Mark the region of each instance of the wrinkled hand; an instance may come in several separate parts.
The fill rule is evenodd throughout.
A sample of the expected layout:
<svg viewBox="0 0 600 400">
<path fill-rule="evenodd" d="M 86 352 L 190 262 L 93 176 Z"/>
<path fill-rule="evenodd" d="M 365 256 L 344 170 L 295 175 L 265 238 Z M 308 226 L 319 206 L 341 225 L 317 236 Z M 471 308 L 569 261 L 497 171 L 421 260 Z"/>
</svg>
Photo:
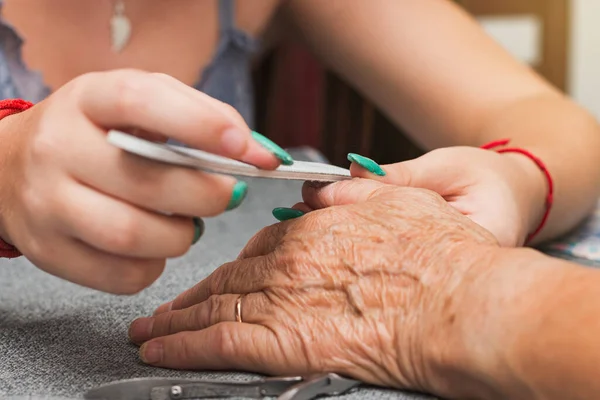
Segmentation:
<svg viewBox="0 0 600 400">
<path fill-rule="evenodd" d="M 501 245 L 510 247 L 523 245 L 529 233 L 532 233 L 539 224 L 544 211 L 547 188 L 544 176 L 533 162 L 522 155 L 511 153 L 499 154 L 492 151 L 466 147 L 450 147 L 432 151 L 414 160 L 382 166 L 386 176 L 379 176 L 369 172 L 354 162 L 351 167 L 352 176 L 372 179 L 391 184 L 429 189 L 440 194 L 456 209 L 493 233 Z"/>
<path fill-rule="evenodd" d="M 371 180 L 359 179 L 330 185 L 320 189 L 307 187 L 304 192 L 305 202 L 315 209 L 324 208 L 299 218 L 265 228 L 248 243 L 236 261 L 223 265 L 207 278 L 169 303 L 159 307 L 153 317 L 137 319 L 129 329 L 132 341 L 143 345 L 140 351 L 143 361 L 156 366 L 189 369 L 237 369 L 277 375 L 336 372 L 376 384 L 446 393 L 445 374 L 439 371 L 439 364 L 447 366 L 466 345 L 457 339 L 463 307 L 463 290 L 484 271 L 490 251 L 498 247 L 491 234 L 453 209 L 438 195 L 430 191 L 382 184 Z M 235 322 L 236 301 L 242 297 L 242 323 Z"/>
</svg>

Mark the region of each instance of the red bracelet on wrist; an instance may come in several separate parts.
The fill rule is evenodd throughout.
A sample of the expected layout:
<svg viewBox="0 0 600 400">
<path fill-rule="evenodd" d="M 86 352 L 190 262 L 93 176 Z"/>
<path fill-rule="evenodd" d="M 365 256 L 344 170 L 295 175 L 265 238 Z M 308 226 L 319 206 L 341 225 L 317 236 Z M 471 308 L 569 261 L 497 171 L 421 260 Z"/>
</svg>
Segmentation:
<svg viewBox="0 0 600 400">
<path fill-rule="evenodd" d="M 543 162 L 537 157 L 527 150 L 520 148 L 507 147 L 494 150 L 499 153 L 505 153 L 510 152 L 522 154 L 530 159 L 538 166 L 545 176 L 548 186 L 548 192 L 546 198 L 545 211 L 541 221 L 537 228 L 533 232 L 528 235 L 527 242 L 530 242 L 544 227 L 548 219 L 553 202 L 553 196 L 554 188 L 552 176 Z M 504 139 L 500 140 L 494 141 L 480 147 L 481 149 L 492 150 L 498 148 L 498 147 L 507 145 L 510 141 L 510 139 Z"/>
<path fill-rule="evenodd" d="M 11 115 L 16 114 L 31 108 L 34 104 L 24 100 L 20 99 L 9 99 L 5 100 L 0 100 L 0 119 L 4 118 Z M 0 238 L 0 258 L 14 258 L 18 257 L 22 255 L 16 247 L 5 242 Z"/>
</svg>

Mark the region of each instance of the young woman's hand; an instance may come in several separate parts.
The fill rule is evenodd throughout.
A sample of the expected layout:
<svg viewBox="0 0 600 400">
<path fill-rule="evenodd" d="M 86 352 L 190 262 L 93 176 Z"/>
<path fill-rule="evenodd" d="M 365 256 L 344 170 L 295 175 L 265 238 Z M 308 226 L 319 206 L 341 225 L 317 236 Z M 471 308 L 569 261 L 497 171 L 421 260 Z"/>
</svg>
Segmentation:
<svg viewBox="0 0 600 400">
<path fill-rule="evenodd" d="M 450 147 L 432 151 L 416 159 L 379 167 L 374 161 L 352 154 L 348 157 L 352 161 L 351 172 L 353 176 L 374 179 L 391 184 L 429 189 L 438 193 L 456 209 L 493 233 L 502 246 L 520 246 L 539 224 L 545 210 L 545 199 L 548 189 L 544 175 L 533 162 L 523 155 L 511 153 L 498 154 L 492 151 L 466 147 Z"/>
<path fill-rule="evenodd" d="M 108 144 L 105 138 L 108 129 L 117 128 L 155 140 L 175 139 L 190 146 L 240 160 L 267 169 L 275 169 L 281 162 L 292 163 L 291 157 L 267 139 L 251 132 L 240 115 L 229 106 L 197 91 L 167 76 L 130 70 L 85 74 L 63 87 L 43 102 L 22 113 L 2 119 L 0 126 L 0 237 L 13 244 L 32 262 L 47 272 L 82 285 L 113 293 L 134 293 L 151 284 L 162 272 L 166 259 L 184 254 L 203 232 L 202 217 L 213 216 L 238 206 L 246 195 L 247 185 L 233 178 L 163 164 L 127 154 Z"/>
</svg>

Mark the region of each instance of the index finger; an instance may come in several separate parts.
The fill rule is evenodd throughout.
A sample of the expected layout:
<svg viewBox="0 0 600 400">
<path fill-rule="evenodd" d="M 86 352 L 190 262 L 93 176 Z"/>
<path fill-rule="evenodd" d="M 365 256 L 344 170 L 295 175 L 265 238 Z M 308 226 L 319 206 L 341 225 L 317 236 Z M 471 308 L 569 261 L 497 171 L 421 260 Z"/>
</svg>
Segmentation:
<svg viewBox="0 0 600 400">
<path fill-rule="evenodd" d="M 180 85 L 152 74 L 138 71 L 125 70 L 102 73 L 89 74 L 82 78 L 83 89 L 80 93 L 79 104 L 83 113 L 95 123 L 108 128 L 133 127 L 157 133 L 202 150 L 232 158 L 266 169 L 275 169 L 280 163 L 289 164 L 293 163 L 292 157 L 278 146 L 263 136 L 250 130 L 241 118 L 233 118 L 231 107 L 206 95 L 194 95 L 182 89 Z"/>
</svg>

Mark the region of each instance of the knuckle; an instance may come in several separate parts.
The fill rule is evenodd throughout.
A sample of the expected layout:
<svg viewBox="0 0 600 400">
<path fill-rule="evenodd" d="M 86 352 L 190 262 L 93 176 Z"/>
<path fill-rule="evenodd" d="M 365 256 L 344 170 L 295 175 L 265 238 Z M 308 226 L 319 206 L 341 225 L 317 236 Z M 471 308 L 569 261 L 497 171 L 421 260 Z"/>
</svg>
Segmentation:
<svg viewBox="0 0 600 400">
<path fill-rule="evenodd" d="M 178 310 L 186 307 L 183 306 L 188 303 L 188 299 L 192 296 L 192 292 L 194 291 L 194 288 L 187 290 L 176 297 L 173 301 L 171 306 L 171 310 Z"/>
<path fill-rule="evenodd" d="M 21 191 L 20 199 L 22 204 L 27 211 L 28 214 L 43 218 L 48 214 L 48 209 L 50 208 L 50 204 L 47 198 L 31 184 L 28 183 L 24 185 Z"/>
<path fill-rule="evenodd" d="M 115 106 L 119 112 L 126 114 L 142 112 L 147 109 L 151 98 L 151 82 L 145 74 L 137 73 L 122 73 L 116 76 L 114 83 L 115 87 Z"/>
<path fill-rule="evenodd" d="M 139 248 L 139 240 L 140 224 L 134 216 L 126 214 L 119 218 L 115 218 L 110 225 L 105 225 L 100 234 L 101 238 L 100 238 L 109 248 L 113 248 L 122 251 L 131 252 Z"/>
<path fill-rule="evenodd" d="M 69 97 L 79 100 L 81 100 L 88 91 L 93 87 L 93 83 L 99 79 L 104 79 L 107 73 L 108 72 L 104 72 L 95 71 L 93 72 L 87 72 L 76 77 L 60 89 L 57 93 L 61 93 Z"/>
<path fill-rule="evenodd" d="M 228 279 L 227 266 L 230 264 L 226 264 L 222 266 L 210 276 L 208 288 L 209 292 L 208 294 L 209 296 L 222 293 L 224 290 L 225 284 Z"/>
<path fill-rule="evenodd" d="M 60 153 L 61 149 L 58 142 L 53 139 L 53 135 L 51 130 L 45 129 L 43 128 L 31 139 L 29 147 L 30 155 L 35 162 L 42 163 L 50 161 L 55 157 L 55 155 Z"/>
<path fill-rule="evenodd" d="M 177 234 L 178 235 L 178 239 L 174 241 L 170 246 L 168 257 L 180 257 L 185 255 L 189 250 L 192 245 L 194 228 L 190 229 L 188 225 L 189 224 L 187 221 L 182 223 L 187 225 L 181 227 Z M 177 221 L 178 223 L 181 221 Z"/>
<path fill-rule="evenodd" d="M 167 81 L 175 82 L 179 82 L 177 79 L 168 74 L 161 72 L 154 72 L 150 73 L 150 75 L 155 78 Z"/>
<path fill-rule="evenodd" d="M 237 125 L 242 126 L 247 126 L 244 119 L 236 108 L 230 104 L 214 99 L 218 102 L 217 105 L 219 110 L 226 116 L 232 119 Z"/>
<path fill-rule="evenodd" d="M 414 181 L 413 172 L 412 174 L 412 169 L 407 167 L 412 161 L 407 161 L 403 163 L 398 163 L 397 167 L 392 167 L 396 176 L 395 181 L 400 182 L 402 186 L 407 187 L 411 187 L 415 186 Z"/>
<path fill-rule="evenodd" d="M 151 327 L 149 334 L 150 337 L 157 337 L 166 335 L 172 332 L 171 329 L 172 329 L 173 321 L 172 313 L 167 312 L 159 315 L 155 317 L 154 322 Z"/>
<path fill-rule="evenodd" d="M 87 72 L 77 76 L 68 83 L 68 84 L 63 87 L 63 89 L 68 91 L 71 90 L 77 92 L 81 90 L 85 90 L 85 89 L 93 80 L 98 78 L 100 74 L 99 72 Z"/>
<path fill-rule="evenodd" d="M 166 313 L 160 317 L 162 317 L 161 323 L 154 323 L 152 329 L 152 333 L 153 337 L 161 336 L 176 332 L 176 326 L 174 317 L 174 313 Z"/>
<path fill-rule="evenodd" d="M 198 322 L 203 326 L 210 326 L 214 325 L 223 320 L 220 315 L 223 309 L 222 304 L 222 297 L 219 295 L 211 295 L 205 303 L 204 311 L 203 314 Z"/>
<path fill-rule="evenodd" d="M 239 116 L 239 113 L 235 107 L 234 107 L 228 103 L 221 101 L 219 101 L 219 106 L 221 107 L 222 111 L 231 116 Z"/>
<path fill-rule="evenodd" d="M 237 259 L 242 259 L 267 254 L 270 250 L 269 243 L 274 243 L 280 237 L 276 233 L 279 229 L 277 223 L 276 225 L 268 227 L 262 229 L 251 238 L 247 243 L 243 249 Z"/>
<path fill-rule="evenodd" d="M 116 294 L 132 295 L 138 293 L 150 285 L 159 277 L 163 270 L 165 264 L 164 260 L 159 262 L 147 262 L 142 265 L 131 266 L 120 269 L 120 275 L 118 281 L 118 285 L 113 292 Z"/>
<path fill-rule="evenodd" d="M 311 263 L 304 262 L 300 260 L 296 259 L 292 259 L 285 263 L 285 267 L 286 275 L 290 281 L 299 281 L 306 280 L 307 277 L 313 275 L 313 270 L 315 270 L 315 265 Z"/>
<path fill-rule="evenodd" d="M 175 258 L 184 256 L 188 251 L 190 248 L 190 241 L 188 236 L 185 236 L 185 240 L 181 240 L 176 243 L 169 255 L 169 257 Z"/>
<path fill-rule="evenodd" d="M 188 360 L 193 358 L 193 355 L 197 353 L 197 349 L 198 343 L 193 340 L 185 339 L 180 341 L 170 349 L 169 353 L 172 354 L 171 358 L 175 360 Z"/>
</svg>

